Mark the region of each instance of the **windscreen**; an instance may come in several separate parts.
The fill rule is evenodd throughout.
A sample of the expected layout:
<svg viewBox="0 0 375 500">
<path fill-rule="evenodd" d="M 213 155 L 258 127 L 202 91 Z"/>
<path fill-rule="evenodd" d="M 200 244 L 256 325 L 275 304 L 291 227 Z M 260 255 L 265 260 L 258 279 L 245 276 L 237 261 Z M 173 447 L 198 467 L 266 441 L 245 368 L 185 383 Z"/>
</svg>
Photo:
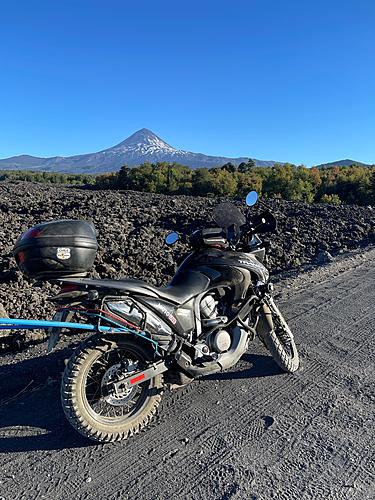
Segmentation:
<svg viewBox="0 0 375 500">
<path fill-rule="evenodd" d="M 236 206 L 231 203 L 227 202 L 228 203 L 223 203 L 216 206 L 213 211 L 213 218 L 216 224 L 221 228 L 226 229 L 234 223 L 237 227 L 243 225 L 246 221 L 245 217 Z"/>
</svg>

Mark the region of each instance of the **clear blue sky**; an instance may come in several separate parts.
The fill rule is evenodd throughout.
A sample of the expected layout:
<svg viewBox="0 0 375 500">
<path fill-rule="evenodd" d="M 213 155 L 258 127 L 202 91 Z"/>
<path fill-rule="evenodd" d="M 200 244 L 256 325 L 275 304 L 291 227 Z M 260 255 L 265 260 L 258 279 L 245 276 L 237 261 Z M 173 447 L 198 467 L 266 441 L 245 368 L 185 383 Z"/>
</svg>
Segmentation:
<svg viewBox="0 0 375 500">
<path fill-rule="evenodd" d="M 14 0 L 0 3 L 0 158 L 24 153 L 40 156 L 67 155 L 97 151 L 118 143 L 139 128 L 149 128 L 175 147 L 209 154 L 279 160 L 310 165 L 345 158 L 375 163 L 375 0 L 227 0 L 144 1 L 108 0 Z"/>
</svg>

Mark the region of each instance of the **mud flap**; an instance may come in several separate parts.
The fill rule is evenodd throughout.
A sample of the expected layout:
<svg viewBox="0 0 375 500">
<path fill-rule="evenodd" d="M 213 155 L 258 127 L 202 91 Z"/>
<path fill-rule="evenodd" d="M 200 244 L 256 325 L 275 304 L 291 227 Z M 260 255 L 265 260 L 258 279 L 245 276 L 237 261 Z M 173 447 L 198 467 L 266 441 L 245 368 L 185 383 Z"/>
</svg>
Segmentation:
<svg viewBox="0 0 375 500">
<path fill-rule="evenodd" d="M 47 354 L 50 354 L 56 346 L 59 340 L 59 339 L 61 332 L 61 328 L 57 328 L 56 327 L 52 328 L 49 328 L 46 333 L 50 335 L 49 336 L 47 348 Z M 63 319 L 64 312 L 62 311 L 57 311 L 53 317 L 53 321 L 62 321 Z"/>
<path fill-rule="evenodd" d="M 52 327 L 47 330 L 47 334 L 49 334 L 47 349 L 47 354 L 49 354 L 53 351 L 57 344 L 59 340 L 62 333 L 62 328 Z M 53 321 L 67 321 L 73 314 L 69 311 L 57 311 L 53 317 Z"/>
</svg>

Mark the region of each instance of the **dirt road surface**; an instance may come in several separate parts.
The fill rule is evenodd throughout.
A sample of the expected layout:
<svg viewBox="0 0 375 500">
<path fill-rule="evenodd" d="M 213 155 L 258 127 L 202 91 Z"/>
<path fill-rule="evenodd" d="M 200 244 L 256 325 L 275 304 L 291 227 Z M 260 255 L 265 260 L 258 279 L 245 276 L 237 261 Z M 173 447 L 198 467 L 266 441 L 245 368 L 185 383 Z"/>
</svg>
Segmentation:
<svg viewBox="0 0 375 500">
<path fill-rule="evenodd" d="M 159 416 L 147 431 L 123 443 L 107 445 L 95 445 L 76 434 L 65 420 L 59 403 L 59 376 L 69 349 L 65 348 L 46 358 L 43 353 L 44 345 L 31 348 L 25 353 L 3 356 L 0 368 L 1 391 L 0 422 L 0 497 L 7 500 L 20 499 L 219 499 L 375 499 L 375 444 L 374 440 L 375 372 L 375 250 L 369 250 L 340 260 L 295 278 L 280 282 L 278 302 L 293 328 L 302 358 L 302 369 L 295 375 L 282 374 L 257 339 L 236 367 L 227 372 L 206 377 L 177 392 L 167 393 Z"/>
</svg>

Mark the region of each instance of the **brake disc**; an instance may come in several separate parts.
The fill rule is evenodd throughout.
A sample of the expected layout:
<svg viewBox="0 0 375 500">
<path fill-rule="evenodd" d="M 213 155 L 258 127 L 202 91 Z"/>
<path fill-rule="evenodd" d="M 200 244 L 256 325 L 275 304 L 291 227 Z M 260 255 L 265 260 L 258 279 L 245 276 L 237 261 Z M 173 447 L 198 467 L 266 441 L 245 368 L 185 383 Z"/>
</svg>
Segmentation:
<svg viewBox="0 0 375 500">
<path fill-rule="evenodd" d="M 122 376 L 124 375 L 129 376 L 137 370 L 137 363 L 132 362 L 128 360 L 127 366 L 125 371 L 123 366 L 119 363 L 111 366 L 104 374 L 101 383 L 101 390 L 105 401 L 110 404 L 116 406 L 121 406 L 125 404 L 132 399 L 132 395 L 135 391 L 136 387 L 125 388 L 120 391 L 111 390 L 112 383 L 119 381 L 119 375 Z"/>
</svg>

